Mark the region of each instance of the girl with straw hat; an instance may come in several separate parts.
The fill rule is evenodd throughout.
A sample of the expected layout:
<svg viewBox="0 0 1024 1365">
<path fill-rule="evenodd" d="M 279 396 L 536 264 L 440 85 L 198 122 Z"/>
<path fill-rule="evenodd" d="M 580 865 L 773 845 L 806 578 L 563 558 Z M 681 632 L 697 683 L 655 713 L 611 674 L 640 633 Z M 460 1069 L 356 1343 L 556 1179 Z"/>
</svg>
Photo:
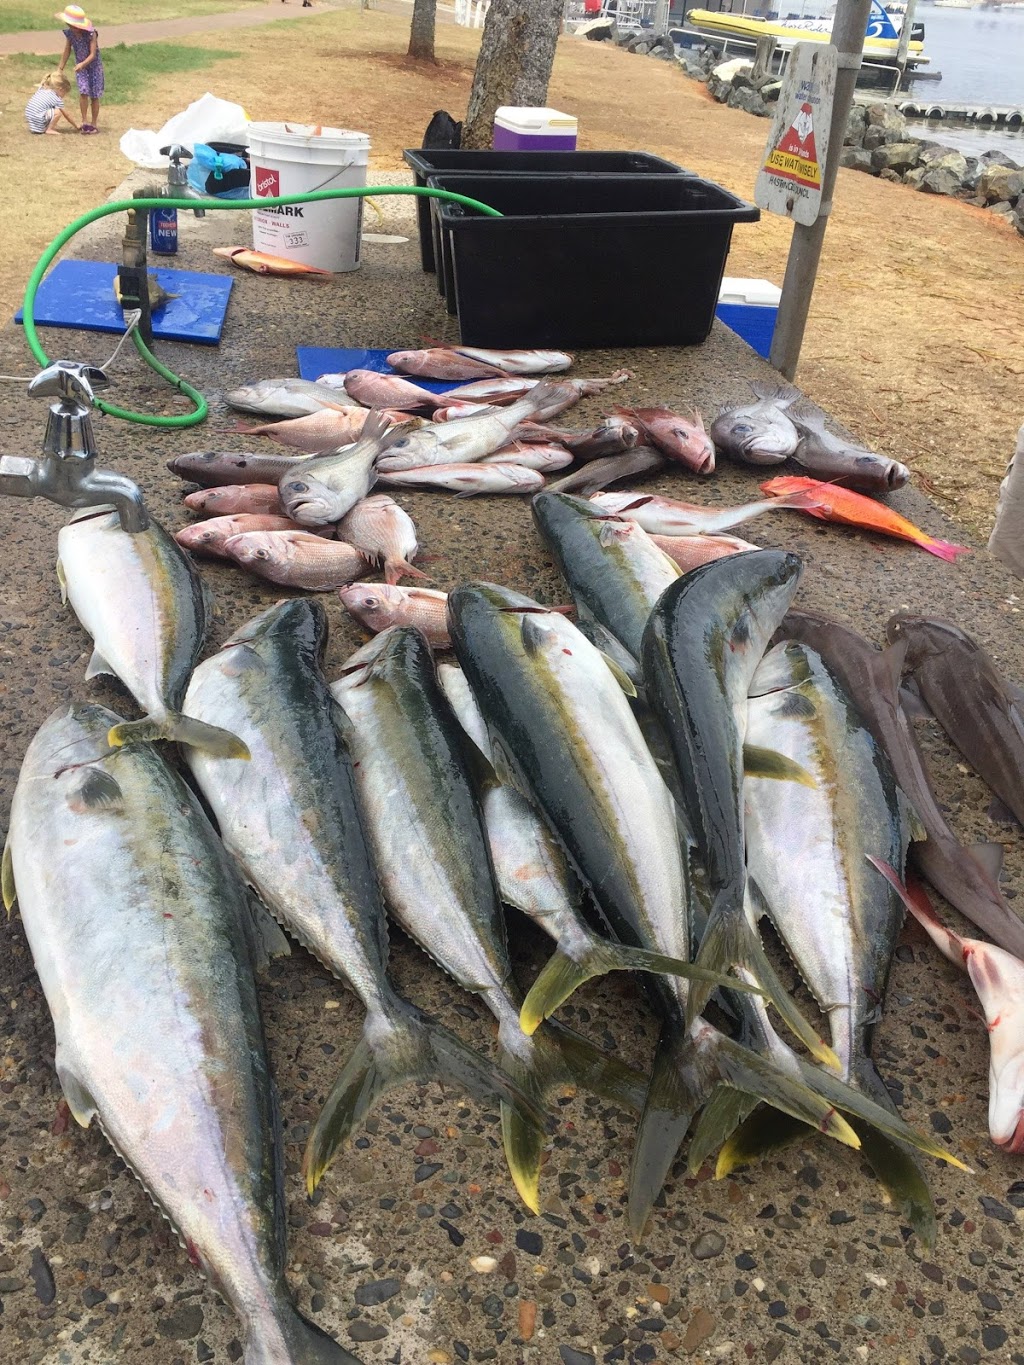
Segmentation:
<svg viewBox="0 0 1024 1365">
<path fill-rule="evenodd" d="M 65 45 L 59 68 L 62 73 L 73 52 L 75 60 L 74 70 L 78 85 L 83 134 L 94 134 L 98 132 L 98 117 L 100 100 L 104 92 L 104 77 L 102 61 L 98 47 L 98 34 L 82 8 L 77 5 L 68 5 L 64 10 L 56 14 L 56 18 L 64 24 Z"/>
</svg>

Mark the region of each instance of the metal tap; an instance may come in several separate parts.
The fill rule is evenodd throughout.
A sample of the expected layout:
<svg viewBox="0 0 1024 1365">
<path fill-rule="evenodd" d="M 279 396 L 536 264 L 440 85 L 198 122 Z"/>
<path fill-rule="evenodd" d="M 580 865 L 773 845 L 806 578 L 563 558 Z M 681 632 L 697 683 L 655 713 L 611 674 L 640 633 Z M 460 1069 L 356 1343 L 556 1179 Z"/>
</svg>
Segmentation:
<svg viewBox="0 0 1024 1365">
<path fill-rule="evenodd" d="M 193 153 L 186 147 L 180 144 L 173 144 L 160 149 L 160 154 L 169 157 L 167 188 L 165 192 L 168 197 L 177 198 L 204 198 L 209 197 L 195 190 L 190 184 L 187 177 L 187 168 L 183 161 L 192 160 Z M 193 211 L 195 218 L 204 218 L 207 210 L 197 207 Z"/>
<path fill-rule="evenodd" d="M 90 407 L 95 389 L 108 385 L 107 373 L 97 367 L 58 360 L 39 373 L 27 386 L 30 394 L 58 399 L 50 405 L 41 458 L 7 455 L 0 457 L 0 494 L 28 498 L 41 496 L 66 507 L 75 508 L 112 504 L 118 512 L 123 529 L 132 534 L 148 528 L 150 520 L 138 486 L 123 475 L 96 467 L 97 450 L 92 429 Z"/>
</svg>

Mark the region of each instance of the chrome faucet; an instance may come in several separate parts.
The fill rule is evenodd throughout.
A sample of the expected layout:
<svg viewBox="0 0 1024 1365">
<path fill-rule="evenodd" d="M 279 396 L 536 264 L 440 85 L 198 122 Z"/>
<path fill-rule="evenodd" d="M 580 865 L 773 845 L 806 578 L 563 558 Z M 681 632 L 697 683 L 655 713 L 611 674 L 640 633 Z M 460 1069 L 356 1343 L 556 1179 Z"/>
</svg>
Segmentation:
<svg viewBox="0 0 1024 1365">
<path fill-rule="evenodd" d="M 180 144 L 172 144 L 160 149 L 160 154 L 169 158 L 167 187 L 164 192 L 168 197 L 179 198 L 207 198 L 207 196 L 194 189 L 187 179 L 187 166 L 182 163 L 192 159 L 193 154 L 188 148 Z M 195 218 L 203 218 L 207 215 L 205 208 L 197 208 L 193 210 Z"/>
<path fill-rule="evenodd" d="M 29 394 L 56 398 L 49 411 L 41 458 L 7 455 L 0 457 L 0 495 L 30 498 L 40 496 L 72 509 L 113 503 L 125 532 L 134 533 L 146 530 L 150 520 L 138 486 L 123 475 L 96 467 L 97 449 L 93 433 L 90 408 L 95 390 L 110 383 L 103 368 L 58 360 L 39 373 L 28 385 Z"/>
</svg>

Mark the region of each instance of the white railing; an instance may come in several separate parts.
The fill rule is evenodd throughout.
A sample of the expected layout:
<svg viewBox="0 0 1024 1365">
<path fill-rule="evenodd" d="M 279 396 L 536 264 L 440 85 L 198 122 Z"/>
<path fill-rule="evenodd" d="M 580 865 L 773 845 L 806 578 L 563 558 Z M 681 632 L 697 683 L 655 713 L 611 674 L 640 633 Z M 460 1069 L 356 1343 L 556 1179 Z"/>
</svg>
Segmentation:
<svg viewBox="0 0 1024 1365">
<path fill-rule="evenodd" d="M 655 26 L 660 18 L 663 28 L 668 22 L 668 5 L 666 0 L 603 0 L 599 11 L 592 9 L 588 11 L 583 0 L 566 0 L 565 11 L 565 22 L 576 24 L 599 18 L 611 18 L 615 20 L 618 30 L 623 33 L 636 32 Z"/>
<path fill-rule="evenodd" d="M 457 25 L 473 28 L 482 28 L 484 24 L 489 7 L 490 0 L 455 0 L 455 21 Z"/>
</svg>

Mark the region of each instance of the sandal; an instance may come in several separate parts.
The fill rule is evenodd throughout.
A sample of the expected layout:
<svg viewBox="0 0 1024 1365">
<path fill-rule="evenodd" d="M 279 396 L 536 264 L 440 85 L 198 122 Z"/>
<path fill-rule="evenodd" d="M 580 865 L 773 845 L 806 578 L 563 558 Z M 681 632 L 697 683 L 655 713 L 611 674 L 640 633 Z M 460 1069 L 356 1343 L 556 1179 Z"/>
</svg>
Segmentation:
<svg viewBox="0 0 1024 1365">
<path fill-rule="evenodd" d="M 86 135 L 99 133 L 98 132 L 97 126 L 86 124 L 81 125 L 81 132 Z"/>
</svg>

